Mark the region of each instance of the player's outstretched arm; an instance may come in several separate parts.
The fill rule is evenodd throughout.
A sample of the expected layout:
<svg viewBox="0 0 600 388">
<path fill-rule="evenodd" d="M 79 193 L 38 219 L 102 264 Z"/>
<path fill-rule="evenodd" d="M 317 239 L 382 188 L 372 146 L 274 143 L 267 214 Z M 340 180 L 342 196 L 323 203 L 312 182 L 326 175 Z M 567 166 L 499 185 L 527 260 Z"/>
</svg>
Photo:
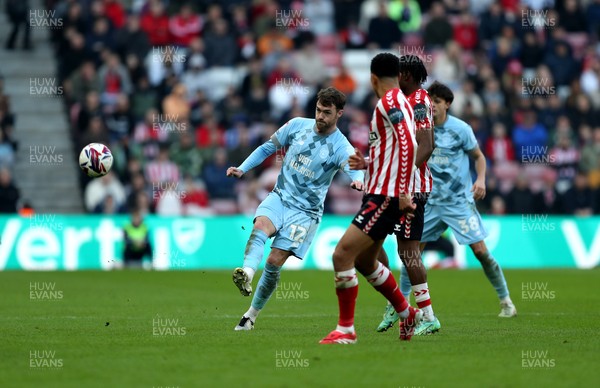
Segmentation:
<svg viewBox="0 0 600 388">
<path fill-rule="evenodd" d="M 226 173 L 227 177 L 232 177 L 241 178 L 246 172 L 259 165 L 268 157 L 276 151 L 276 147 L 272 140 L 268 140 L 252 152 L 244 161 L 239 167 L 229 167 Z"/>
<path fill-rule="evenodd" d="M 486 174 L 486 161 L 485 157 L 478 146 L 476 148 L 470 151 L 469 154 L 473 159 L 475 163 L 475 167 L 477 175 L 477 179 L 473 185 L 471 191 L 473 194 L 475 200 L 479 200 L 484 198 L 486 194 L 485 176 Z"/>
<path fill-rule="evenodd" d="M 348 165 L 351 171 L 352 170 L 366 170 L 367 166 L 367 160 L 363 155 L 361 151 L 357 148 L 354 149 L 355 153 L 351 155 L 350 156 L 348 160 Z"/>
<path fill-rule="evenodd" d="M 363 191 L 364 187 L 364 170 L 367 165 L 365 159 L 360 151 L 356 148 L 354 148 L 354 154 L 351 154 L 352 150 L 351 146 L 348 144 L 351 147 L 347 148 L 341 158 L 342 162 L 341 167 L 342 169 L 352 180 L 350 187 L 358 191 Z"/>
</svg>

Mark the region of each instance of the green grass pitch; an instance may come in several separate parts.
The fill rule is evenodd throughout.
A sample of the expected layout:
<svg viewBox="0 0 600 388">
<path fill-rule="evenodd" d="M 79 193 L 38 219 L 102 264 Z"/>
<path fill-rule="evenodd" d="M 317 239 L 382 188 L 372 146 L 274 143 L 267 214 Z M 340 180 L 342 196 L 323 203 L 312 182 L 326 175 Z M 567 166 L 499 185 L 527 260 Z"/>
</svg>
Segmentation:
<svg viewBox="0 0 600 388">
<path fill-rule="evenodd" d="M 0 325 L 1 329 L 0 366 L 0 387 L 223 387 L 227 386 L 268 387 L 461 387 L 599 386 L 600 378 L 598 364 L 599 340 L 600 271 L 561 270 L 509 270 L 505 272 L 519 315 L 513 319 L 498 319 L 499 306 L 494 292 L 481 270 L 438 270 L 429 272 L 429 282 L 435 310 L 442 324 L 439 334 L 399 342 L 397 328 L 381 334 L 374 332 L 386 303 L 361 276 L 356 318 L 358 344 L 321 346 L 317 342 L 336 326 L 337 306 L 331 271 L 283 271 L 280 287 L 259 318 L 254 331 L 236 333 L 233 329 L 251 299 L 242 297 L 231 282 L 229 271 L 139 272 L 0 272 Z"/>
</svg>

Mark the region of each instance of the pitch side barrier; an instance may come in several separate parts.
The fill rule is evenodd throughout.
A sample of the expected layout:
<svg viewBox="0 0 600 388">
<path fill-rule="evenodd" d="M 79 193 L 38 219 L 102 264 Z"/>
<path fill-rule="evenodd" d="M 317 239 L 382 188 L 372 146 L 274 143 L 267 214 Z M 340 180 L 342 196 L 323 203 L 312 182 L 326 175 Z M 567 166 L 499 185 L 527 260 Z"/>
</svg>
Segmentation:
<svg viewBox="0 0 600 388">
<path fill-rule="evenodd" d="M 115 216 L 39 214 L 28 217 L 0 216 L 0 270 L 109 270 L 119 266 L 123 247 L 122 227 L 130 220 L 127 216 Z M 504 268 L 546 268 L 559 267 L 589 269 L 600 265 L 600 217 L 575 218 L 539 215 L 484 217 L 484 224 L 489 233 L 485 243 Z M 150 229 L 150 238 L 153 248 L 152 267 L 159 270 L 230 269 L 239 265 L 252 227 L 252 218 L 246 215 L 207 217 L 164 217 L 150 216 L 145 220 Z M 329 216 L 325 215 L 305 260 L 291 259 L 286 263 L 287 269 L 313 269 L 332 270 L 332 251 L 351 221 L 351 216 Z M 468 248 L 458 245 L 450 232 L 448 238 L 455 244 L 455 258 L 460 268 L 479 268 L 479 264 Z M 425 265 L 431 266 L 441 259 L 441 253 L 431 251 L 424 254 Z M 395 239 L 390 236 L 384 244 L 389 253 L 395 251 Z M 393 268 L 398 269 L 401 263 L 397 256 L 390 261 Z"/>
</svg>

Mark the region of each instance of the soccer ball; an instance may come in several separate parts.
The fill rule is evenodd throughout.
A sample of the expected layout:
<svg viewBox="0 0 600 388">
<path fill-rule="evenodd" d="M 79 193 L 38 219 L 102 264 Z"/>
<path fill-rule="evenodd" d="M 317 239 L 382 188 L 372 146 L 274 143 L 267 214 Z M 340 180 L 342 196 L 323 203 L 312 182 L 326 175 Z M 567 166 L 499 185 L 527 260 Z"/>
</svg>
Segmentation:
<svg viewBox="0 0 600 388">
<path fill-rule="evenodd" d="M 83 148 L 79 156 L 79 164 L 81 169 L 90 177 L 94 178 L 106 175 L 111 169 L 113 162 L 113 157 L 111 152 L 108 147 L 100 143 L 91 143 Z"/>
</svg>

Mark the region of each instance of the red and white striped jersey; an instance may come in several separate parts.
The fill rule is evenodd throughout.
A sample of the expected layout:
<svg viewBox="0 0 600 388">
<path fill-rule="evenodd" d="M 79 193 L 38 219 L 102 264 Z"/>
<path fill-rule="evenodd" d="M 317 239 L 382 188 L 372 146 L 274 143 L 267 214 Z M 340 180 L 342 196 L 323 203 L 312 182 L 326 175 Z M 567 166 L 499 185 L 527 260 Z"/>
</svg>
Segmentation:
<svg viewBox="0 0 600 388">
<path fill-rule="evenodd" d="M 430 135 L 433 137 L 434 117 L 433 119 L 433 106 L 428 93 L 425 89 L 418 89 L 406 98 L 408 100 L 414 112 L 414 118 L 416 131 L 424 130 L 425 131 L 430 131 Z M 432 191 L 433 179 L 430 171 L 427 165 L 427 161 L 426 161 L 413 172 L 413 192 L 427 193 Z"/>
<path fill-rule="evenodd" d="M 370 159 L 367 168 L 366 193 L 397 197 L 402 193 L 412 193 L 412 180 L 417 146 L 415 134 L 413 109 L 400 89 L 395 88 L 388 91 L 377 103 L 371 121 L 369 136 L 369 155 Z"/>
</svg>

